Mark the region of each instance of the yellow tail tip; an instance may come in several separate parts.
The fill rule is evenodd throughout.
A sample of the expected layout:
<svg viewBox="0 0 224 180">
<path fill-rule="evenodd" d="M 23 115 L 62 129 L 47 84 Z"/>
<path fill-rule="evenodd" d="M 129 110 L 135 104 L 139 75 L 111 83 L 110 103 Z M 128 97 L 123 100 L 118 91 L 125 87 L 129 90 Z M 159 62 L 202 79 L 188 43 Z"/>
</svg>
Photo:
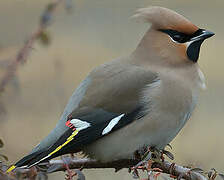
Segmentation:
<svg viewBox="0 0 224 180">
<path fill-rule="evenodd" d="M 8 173 L 15 169 L 16 167 L 17 166 L 13 165 L 5 172 Z"/>
</svg>

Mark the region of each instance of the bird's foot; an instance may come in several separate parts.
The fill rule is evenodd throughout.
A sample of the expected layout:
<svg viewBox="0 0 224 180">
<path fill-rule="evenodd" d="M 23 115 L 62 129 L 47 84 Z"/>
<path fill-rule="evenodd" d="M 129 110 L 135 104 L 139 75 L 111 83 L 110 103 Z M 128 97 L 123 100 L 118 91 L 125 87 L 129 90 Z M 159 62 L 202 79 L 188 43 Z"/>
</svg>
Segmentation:
<svg viewBox="0 0 224 180">
<path fill-rule="evenodd" d="M 166 150 L 162 149 L 158 149 L 154 147 L 143 147 L 143 148 L 137 151 L 136 151 L 134 155 L 135 159 L 139 160 L 139 163 L 134 166 L 135 167 L 130 168 L 130 170 L 135 178 L 139 178 L 139 174 L 138 170 L 146 171 L 148 175 L 149 178 L 149 176 L 153 179 L 157 179 L 157 177 L 164 171 L 159 168 L 154 168 L 156 164 L 159 165 L 157 164 L 162 165 L 158 167 L 162 167 L 163 164 L 165 159 L 164 155 L 165 155 L 172 160 L 174 159 L 174 157 L 172 153 Z M 169 169 L 170 174 L 175 174 L 173 173 L 175 170 L 175 164 L 173 163 L 170 167 L 170 171 Z M 178 177 L 172 176 L 170 177 L 174 178 L 176 178 Z M 171 149 L 172 149 L 170 145 L 168 145 Z"/>
<path fill-rule="evenodd" d="M 135 151 L 134 155 L 134 159 L 138 160 L 140 162 L 138 163 L 133 167 L 132 166 L 131 170 L 141 169 L 142 170 L 147 168 L 145 168 L 146 166 L 149 159 L 150 161 L 150 157 L 149 157 L 150 155 L 147 147 L 144 146 L 144 147 L 136 151 Z"/>
<path fill-rule="evenodd" d="M 156 163 L 161 164 L 163 163 L 165 158 L 164 157 L 164 152 L 163 151 L 165 150 L 160 150 L 156 148 L 150 148 L 149 150 L 151 153 L 151 160 Z"/>
<path fill-rule="evenodd" d="M 160 164 L 164 162 L 165 158 L 164 155 L 166 155 L 169 159 L 174 160 L 174 155 L 170 152 L 164 149 L 160 150 L 155 148 L 151 148 L 152 156 L 152 160 L 155 162 Z"/>
<path fill-rule="evenodd" d="M 139 176 L 138 170 L 140 170 L 150 172 L 157 172 L 157 173 L 153 175 L 155 179 L 163 172 L 161 169 L 157 168 L 153 168 L 152 165 L 154 162 L 159 163 L 161 164 L 164 160 L 163 154 L 162 151 L 155 148 L 145 147 L 140 150 L 134 153 L 136 159 L 140 159 L 141 160 L 138 164 L 131 168 L 130 167 L 130 172 L 132 172 L 133 176 L 138 178 Z"/>
<path fill-rule="evenodd" d="M 175 179 L 176 178 L 178 177 L 174 175 L 173 176 L 175 169 L 175 163 L 172 163 L 169 168 L 169 171 L 170 177 Z"/>
</svg>

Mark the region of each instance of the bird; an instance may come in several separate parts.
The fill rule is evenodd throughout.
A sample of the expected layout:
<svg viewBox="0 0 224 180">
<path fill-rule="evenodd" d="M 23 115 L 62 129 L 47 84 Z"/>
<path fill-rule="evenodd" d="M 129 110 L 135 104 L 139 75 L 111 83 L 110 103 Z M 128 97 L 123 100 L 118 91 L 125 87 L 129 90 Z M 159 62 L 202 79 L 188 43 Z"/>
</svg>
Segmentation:
<svg viewBox="0 0 224 180">
<path fill-rule="evenodd" d="M 205 78 L 198 64 L 200 48 L 204 40 L 213 36 L 215 33 L 200 28 L 183 16 L 172 10 L 163 7 L 155 6 L 151 6 L 146 8 L 142 8 L 136 11 L 132 18 L 151 24 L 149 28 L 146 32 L 133 52 L 126 56 L 109 61 L 93 69 L 81 83 L 74 92 L 69 100 L 61 117 L 56 126 L 45 139 L 44 139 L 26 156 L 10 167 L 6 172 L 9 172 L 16 168 L 29 168 L 40 163 L 62 155 L 71 153 L 82 152 L 89 157 L 104 162 L 128 158 L 132 158 L 135 151 L 147 146 L 159 149 L 164 149 L 175 137 L 184 126 L 189 119 L 196 106 L 200 91 L 206 87 L 205 82 Z"/>
</svg>

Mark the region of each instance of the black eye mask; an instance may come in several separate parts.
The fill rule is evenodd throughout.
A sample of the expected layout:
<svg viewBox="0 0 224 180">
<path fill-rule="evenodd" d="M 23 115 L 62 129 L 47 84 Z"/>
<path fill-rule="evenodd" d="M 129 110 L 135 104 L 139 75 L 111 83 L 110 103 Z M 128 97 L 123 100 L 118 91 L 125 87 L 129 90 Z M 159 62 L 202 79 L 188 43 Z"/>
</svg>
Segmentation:
<svg viewBox="0 0 224 180">
<path fill-rule="evenodd" d="M 197 61 L 199 57 L 200 49 L 201 45 L 205 39 L 206 39 L 214 35 L 214 33 L 202 29 L 198 29 L 195 33 L 191 34 L 187 34 L 173 30 L 169 29 L 164 29 L 166 30 L 161 29 L 163 30 L 158 30 L 160 31 L 169 35 L 169 36 L 174 42 L 179 43 L 183 43 L 190 42 L 187 48 L 186 53 L 189 59 L 194 62 L 198 62 Z"/>
<path fill-rule="evenodd" d="M 180 43 L 184 43 L 190 41 L 190 39 L 197 36 L 201 34 L 202 30 L 202 29 L 197 30 L 195 33 L 191 34 L 191 35 L 180 32 L 174 30 L 168 29 L 163 30 L 163 29 L 158 30 L 160 31 L 167 34 L 171 37 L 173 41 Z"/>
<path fill-rule="evenodd" d="M 191 37 L 188 35 L 177 31 L 168 29 L 169 30 L 160 30 L 160 31 L 165 33 L 169 35 L 172 39 L 173 40 L 176 42 L 180 43 L 184 43 L 188 41 L 188 39 L 189 41 Z"/>
</svg>

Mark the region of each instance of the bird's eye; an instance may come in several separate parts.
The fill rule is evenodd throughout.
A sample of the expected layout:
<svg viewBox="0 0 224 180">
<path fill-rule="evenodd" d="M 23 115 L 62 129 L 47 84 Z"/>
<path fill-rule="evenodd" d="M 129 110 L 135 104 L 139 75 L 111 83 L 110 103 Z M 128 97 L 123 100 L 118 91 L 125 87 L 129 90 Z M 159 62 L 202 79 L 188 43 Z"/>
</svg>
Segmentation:
<svg viewBox="0 0 224 180">
<path fill-rule="evenodd" d="M 176 34 L 172 36 L 173 40 L 178 41 L 178 42 L 184 39 L 184 37 L 179 34 Z"/>
<path fill-rule="evenodd" d="M 165 33 L 169 35 L 172 40 L 179 43 L 183 43 L 187 42 L 190 38 L 190 36 L 186 34 L 173 30 L 160 30 L 160 31 Z"/>
</svg>

